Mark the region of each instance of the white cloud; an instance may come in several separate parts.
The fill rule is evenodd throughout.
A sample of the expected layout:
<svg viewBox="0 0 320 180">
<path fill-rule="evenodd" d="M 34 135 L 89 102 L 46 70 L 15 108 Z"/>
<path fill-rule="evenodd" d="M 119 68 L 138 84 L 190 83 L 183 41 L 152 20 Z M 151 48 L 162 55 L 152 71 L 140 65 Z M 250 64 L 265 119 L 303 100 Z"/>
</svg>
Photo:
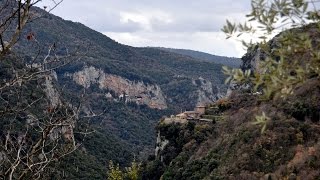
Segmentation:
<svg viewBox="0 0 320 180">
<path fill-rule="evenodd" d="M 173 21 L 169 14 L 161 11 L 156 11 L 158 10 L 149 12 L 148 11 L 144 12 L 120 12 L 120 21 L 122 24 L 126 24 L 132 22 L 140 24 L 143 30 L 147 31 L 151 31 L 153 30 L 153 26 L 152 26 L 155 21 L 159 24 L 168 24 L 173 22 Z"/>
<path fill-rule="evenodd" d="M 104 34 L 120 43 L 124 44 L 138 47 L 142 45 L 143 47 L 146 44 L 150 43 L 151 40 L 147 38 L 141 37 L 143 36 L 136 35 L 133 33 L 127 33 L 109 32 L 105 32 Z"/>
<path fill-rule="evenodd" d="M 125 12 L 120 12 L 120 22 L 124 24 L 128 23 L 133 22 L 140 24 L 143 28 L 145 30 L 150 31 L 152 30 L 149 18 L 140 14 Z"/>
</svg>

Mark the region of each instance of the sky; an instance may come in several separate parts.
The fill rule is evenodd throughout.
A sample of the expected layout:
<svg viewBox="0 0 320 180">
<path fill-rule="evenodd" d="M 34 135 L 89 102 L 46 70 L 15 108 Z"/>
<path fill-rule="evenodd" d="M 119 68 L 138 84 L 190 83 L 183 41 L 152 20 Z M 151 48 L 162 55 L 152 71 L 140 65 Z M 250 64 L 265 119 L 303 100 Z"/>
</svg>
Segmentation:
<svg viewBox="0 0 320 180">
<path fill-rule="evenodd" d="M 233 21 L 240 22 L 244 20 L 245 16 L 250 10 L 250 0 L 153 0 L 63 0 L 63 2 L 52 11 L 50 12 L 65 19 L 81 23 L 91 28 L 104 34 L 120 43 L 137 47 L 144 47 L 148 46 L 159 47 L 165 47 L 196 50 L 218 55 L 233 57 L 240 57 L 246 52 L 241 44 L 234 39 L 226 40 L 224 34 L 220 31 L 227 19 Z M 42 7 L 44 6 L 53 7 L 52 0 L 44 0 L 37 6 Z"/>
</svg>

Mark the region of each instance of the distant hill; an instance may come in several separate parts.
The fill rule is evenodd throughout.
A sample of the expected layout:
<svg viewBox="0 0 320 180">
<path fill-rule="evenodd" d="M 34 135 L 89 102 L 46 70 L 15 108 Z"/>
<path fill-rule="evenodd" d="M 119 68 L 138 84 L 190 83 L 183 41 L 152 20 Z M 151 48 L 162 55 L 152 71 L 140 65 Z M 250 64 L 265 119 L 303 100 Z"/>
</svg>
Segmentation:
<svg viewBox="0 0 320 180">
<path fill-rule="evenodd" d="M 166 48 L 162 47 L 155 47 L 158 49 L 164 50 L 169 52 L 178 53 L 176 54 L 186 55 L 192 57 L 196 59 L 203 60 L 211 62 L 216 62 L 214 63 L 220 64 L 231 67 L 238 68 L 239 68 L 240 64 L 241 64 L 241 60 L 240 58 L 228 57 L 214 55 L 207 53 L 198 51 L 183 49 Z"/>
</svg>

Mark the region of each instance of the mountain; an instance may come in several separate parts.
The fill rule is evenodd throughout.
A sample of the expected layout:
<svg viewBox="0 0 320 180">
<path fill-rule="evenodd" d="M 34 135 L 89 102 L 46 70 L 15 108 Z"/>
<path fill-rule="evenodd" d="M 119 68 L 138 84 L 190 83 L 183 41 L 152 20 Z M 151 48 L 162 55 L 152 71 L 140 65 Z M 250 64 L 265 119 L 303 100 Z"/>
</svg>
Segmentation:
<svg viewBox="0 0 320 180">
<path fill-rule="evenodd" d="M 61 55 L 75 51 L 82 52 L 81 62 L 74 62 L 72 65 L 65 67 L 63 71 L 74 73 L 93 67 L 97 71 L 102 70 L 104 73 L 123 78 L 131 82 L 142 82 L 151 85 L 158 85 L 163 92 L 169 106 L 174 104 L 187 108 L 193 108 L 195 103 L 203 103 L 200 96 L 204 94 L 208 95 L 208 99 L 212 101 L 216 100 L 218 95 L 223 93 L 223 80 L 224 76 L 221 70 L 221 65 L 215 63 L 201 62 L 197 59 L 190 57 L 150 48 L 136 48 L 120 44 L 102 34 L 92 30 L 79 23 L 73 23 L 69 21 L 65 21 L 61 18 L 46 14 L 41 18 L 29 24 L 26 31 L 33 32 L 37 41 L 47 47 L 54 43 L 56 48 L 56 52 L 60 53 Z M 184 107 L 183 103 L 176 104 L 177 102 L 173 100 L 176 96 L 168 95 L 171 91 L 168 89 L 177 88 L 184 89 L 183 83 L 188 83 L 188 89 L 186 86 L 184 91 L 188 91 L 188 97 L 192 102 L 188 107 Z M 202 81 L 213 85 L 211 89 L 204 93 L 204 89 L 201 90 L 200 83 L 195 83 L 200 78 L 208 81 Z M 25 49 L 31 47 L 32 43 L 24 39 L 18 43 L 17 48 Z M 195 89 L 203 91 L 198 93 L 191 89 Z M 41 53 L 46 54 L 46 49 Z M 142 95 L 138 93 L 132 93 L 136 95 Z M 222 92 L 219 92 L 222 85 Z M 116 92 L 118 95 L 123 92 Z M 41 14 L 41 10 L 36 12 Z"/>
<path fill-rule="evenodd" d="M 257 45 L 249 49 L 242 59 L 241 67 L 243 71 L 250 70 L 259 78 L 263 79 L 267 86 L 262 85 L 255 90 L 250 84 L 245 86 L 239 85 L 229 96 L 221 99 L 206 107 L 205 113 L 199 118 L 191 118 L 183 119 L 180 114 L 170 119 L 161 120 L 157 127 L 157 141 L 156 154 L 149 162 L 144 165 L 143 179 L 284 179 L 320 179 L 320 173 L 319 169 L 320 145 L 319 141 L 320 135 L 319 123 L 320 119 L 320 103 L 319 57 L 312 57 L 308 55 L 320 50 L 319 42 L 320 36 L 318 24 L 310 24 L 305 26 L 285 31 L 276 36 L 264 46 Z M 272 81 L 277 78 L 296 80 L 289 94 L 277 89 L 268 96 L 266 88 L 272 88 L 273 83 L 268 83 L 269 77 Z M 266 62 L 274 62 L 271 66 L 258 66 Z M 277 88 L 282 85 L 279 79 L 273 88 Z M 273 70 L 277 71 L 285 76 L 275 76 Z M 259 72 L 264 72 L 266 67 L 269 67 L 268 72 L 265 76 Z M 301 49 L 289 49 L 294 44 Z M 300 73 L 305 73 L 304 78 L 298 79 Z M 311 42 L 309 47 L 305 46 L 304 41 Z M 314 63 L 314 70 L 310 70 L 310 64 Z M 280 56 L 285 48 L 285 56 Z M 276 60 L 271 61 L 270 56 Z"/>
<path fill-rule="evenodd" d="M 50 82 L 45 83 L 48 101 L 52 101 L 53 105 L 57 106 L 61 103 L 59 99 L 64 99 L 71 108 L 81 104 L 80 115 L 83 118 L 74 124 L 74 138 L 79 141 L 83 139 L 81 131 L 88 127 L 91 133 L 86 134 L 81 147 L 61 161 L 54 163 L 54 167 L 47 173 L 48 177 L 59 179 L 65 178 L 70 179 L 106 179 L 106 166 L 110 159 L 124 167 L 136 157 L 140 159 L 146 159 L 148 155 L 153 153 L 154 144 L 155 126 L 161 117 L 192 109 L 196 106 L 212 103 L 225 94 L 227 87 L 224 83 L 225 76 L 222 72 L 222 65 L 213 62 L 203 61 L 196 58 L 153 48 L 136 48 L 120 44 L 104 35 L 89 28 L 79 23 L 68 21 L 48 13 L 38 8 L 34 8 L 31 15 L 36 18 L 27 25 L 16 44 L 11 50 L 12 55 L 19 57 L 21 61 L 19 65 L 31 71 L 38 67 L 49 69 L 53 67 L 59 67 L 50 70 Z M 43 107 L 40 103 L 38 107 L 51 112 L 51 107 Z M 3 36 L 5 40 L 10 36 L 9 32 Z M 1 130 L 5 130 L 5 126 L 1 126 Z M 25 91 L 32 91 L 32 87 Z M 16 28 L 13 23 L 11 28 Z M 3 137 L 5 131 L 1 131 Z"/>
<path fill-rule="evenodd" d="M 182 49 L 166 48 L 162 47 L 158 47 L 158 49 L 160 49 L 166 51 L 175 53 L 192 57 L 196 59 L 212 62 L 219 64 L 225 65 L 226 66 L 235 68 L 239 68 L 241 62 L 240 58 L 227 57 L 214 55 L 207 53 L 191 50 Z"/>
</svg>

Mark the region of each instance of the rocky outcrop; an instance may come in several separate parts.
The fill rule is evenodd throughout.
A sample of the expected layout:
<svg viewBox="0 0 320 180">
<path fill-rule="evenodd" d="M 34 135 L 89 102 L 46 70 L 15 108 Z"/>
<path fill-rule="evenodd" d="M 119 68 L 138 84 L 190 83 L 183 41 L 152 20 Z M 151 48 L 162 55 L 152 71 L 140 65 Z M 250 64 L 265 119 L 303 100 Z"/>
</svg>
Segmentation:
<svg viewBox="0 0 320 180">
<path fill-rule="evenodd" d="M 57 80 L 57 76 L 55 72 L 53 72 L 50 74 L 45 76 L 45 84 L 44 82 L 45 88 L 45 92 L 48 99 L 52 108 L 56 107 L 61 103 L 60 98 L 60 96 L 58 92 L 55 88 L 53 82 L 54 79 Z"/>
<path fill-rule="evenodd" d="M 262 52 L 260 47 L 256 46 L 251 50 L 247 50 L 249 51 L 241 58 L 242 62 L 241 66 L 239 67 L 244 71 L 250 69 L 252 71 L 256 71 L 254 70 L 258 69 L 259 63 L 260 60 L 264 59 L 264 53 Z"/>
<path fill-rule="evenodd" d="M 262 60 L 263 62 L 266 58 L 266 53 L 257 45 L 256 45 L 251 48 L 248 49 L 245 55 L 241 58 L 242 62 L 241 66 L 240 64 L 240 69 L 243 71 L 249 70 L 252 72 L 260 72 L 260 71 L 259 67 Z M 230 83 L 227 90 L 226 96 L 229 97 L 234 90 L 249 90 L 249 91 L 253 89 L 251 85 L 249 84 L 240 84 L 234 81 Z M 269 44 L 270 47 L 276 47 L 276 40 L 277 38 L 276 37 L 270 41 Z"/>
<path fill-rule="evenodd" d="M 202 105 L 211 104 L 209 103 L 215 102 L 215 101 L 223 96 L 224 95 L 220 94 L 219 90 L 213 86 L 212 82 L 208 81 L 210 80 L 205 80 L 204 78 L 200 77 L 198 79 L 194 79 L 192 83 L 198 87 L 197 94 L 198 92 L 197 106 Z"/>
<path fill-rule="evenodd" d="M 158 131 L 157 139 L 156 144 L 155 152 L 155 156 L 158 157 L 160 156 L 160 160 L 163 161 L 163 157 L 161 155 L 161 151 L 163 151 L 165 147 L 169 144 L 169 140 L 165 139 L 165 137 L 161 136 L 160 131 Z"/>
<path fill-rule="evenodd" d="M 158 109 L 166 109 L 167 105 L 161 88 L 157 85 L 146 84 L 141 81 L 131 81 L 125 78 L 115 75 L 105 73 L 103 70 L 91 66 L 89 67 L 85 66 L 82 70 L 72 74 L 65 74 L 70 77 L 78 84 L 86 88 L 88 88 L 94 84 L 98 84 L 100 89 L 105 89 L 114 91 L 118 96 L 118 98 L 126 101 L 127 102 L 134 102 L 138 104 L 143 104 L 147 105 L 151 108 Z M 106 94 L 107 98 L 111 97 L 110 95 Z"/>
</svg>

